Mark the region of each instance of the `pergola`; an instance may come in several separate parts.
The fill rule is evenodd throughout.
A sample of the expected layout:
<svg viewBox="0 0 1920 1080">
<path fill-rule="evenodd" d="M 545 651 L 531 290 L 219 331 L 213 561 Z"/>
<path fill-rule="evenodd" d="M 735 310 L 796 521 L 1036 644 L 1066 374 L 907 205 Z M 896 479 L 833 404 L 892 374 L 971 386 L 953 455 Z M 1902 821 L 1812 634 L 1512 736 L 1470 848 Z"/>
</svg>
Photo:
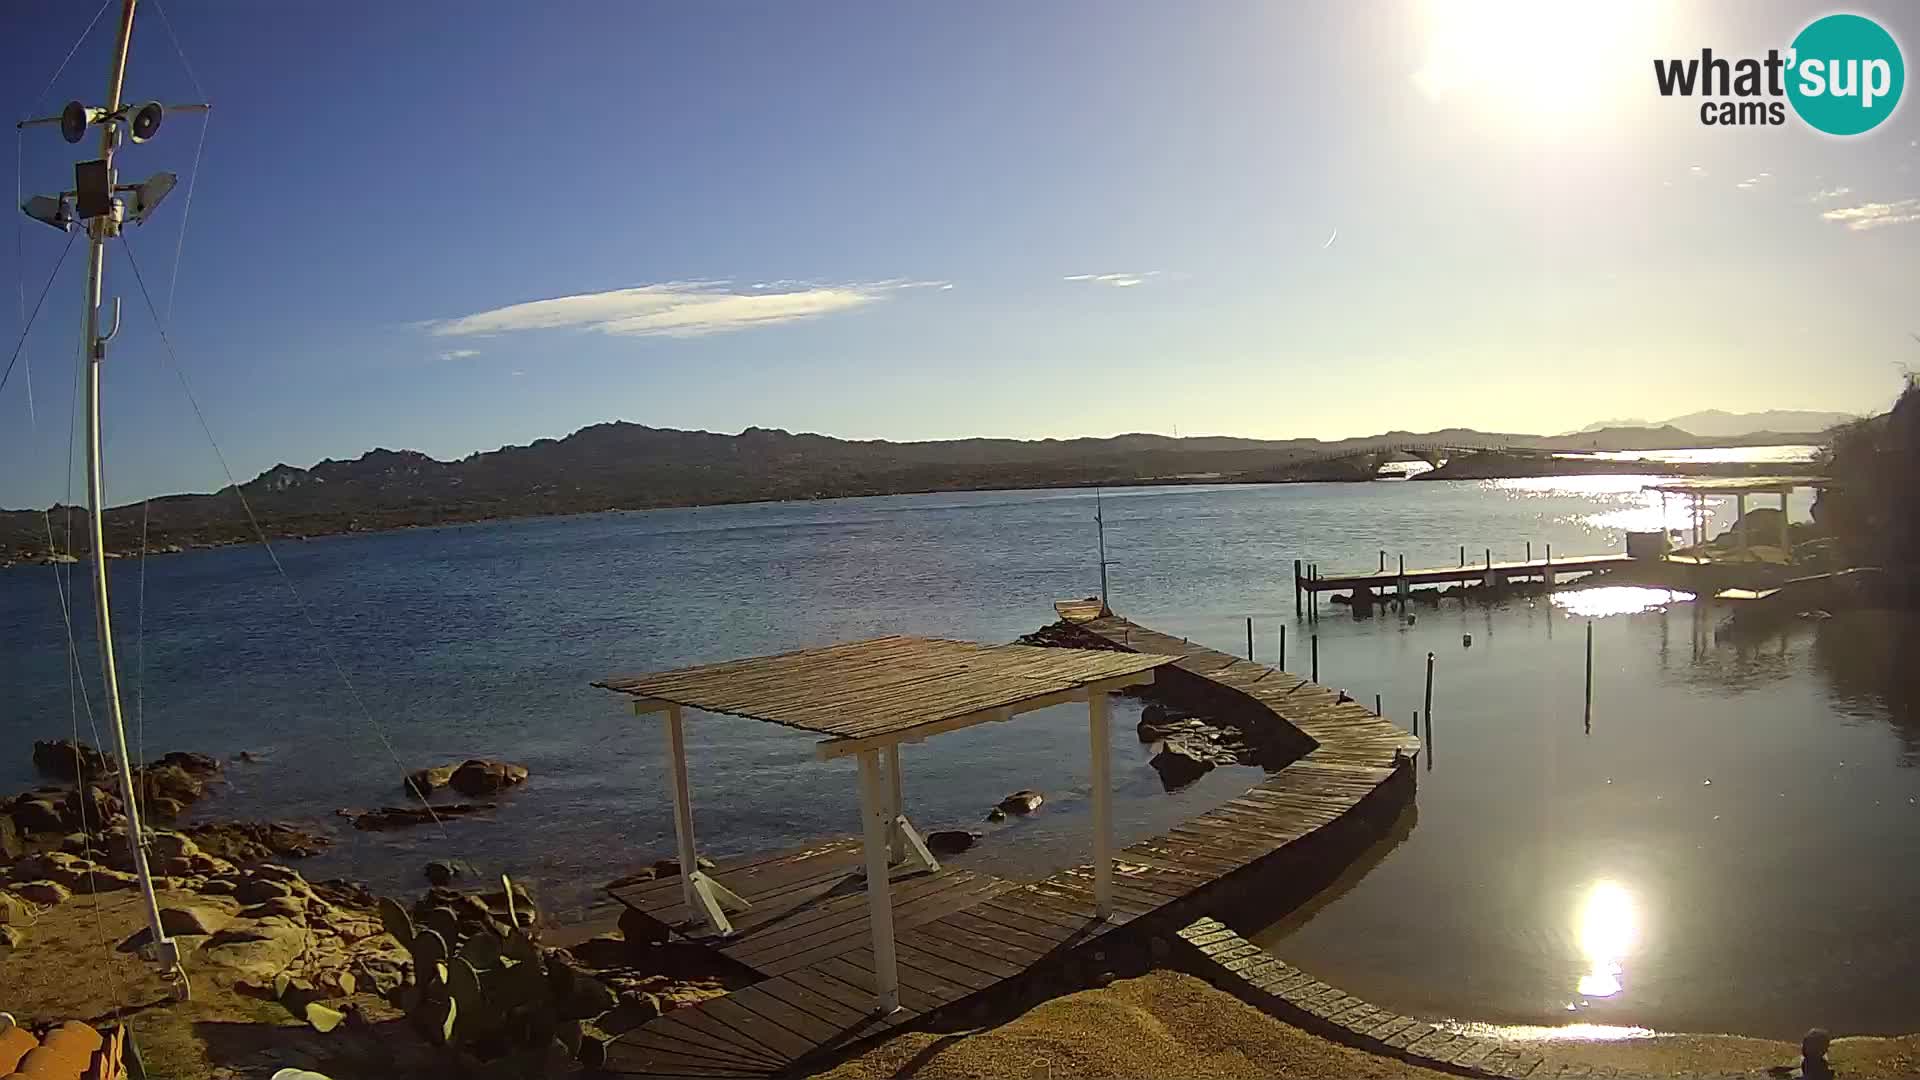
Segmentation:
<svg viewBox="0 0 1920 1080">
<path fill-rule="evenodd" d="M 682 708 L 746 717 L 825 735 L 816 750 L 822 760 L 853 755 L 857 758 L 866 885 L 880 1012 L 890 1013 L 899 1006 L 889 874 L 894 864 L 937 871 L 938 864 L 903 811 L 899 746 L 944 733 L 1066 702 L 1087 702 L 1092 780 L 1094 894 L 1099 915 L 1111 914 L 1112 877 L 1108 693 L 1154 681 L 1154 669 L 1178 659 L 1168 656 L 891 636 L 769 656 L 696 666 L 656 674 L 606 679 L 593 685 L 632 696 L 635 714 L 665 713 L 678 854 L 685 905 L 722 935 L 732 932 L 727 913 L 748 910 L 747 903 L 698 867 L 686 762 Z"/>
<path fill-rule="evenodd" d="M 1736 527 L 1744 519 L 1747 497 L 1760 494 L 1777 494 L 1780 501 L 1780 547 L 1785 551 L 1791 551 L 1787 519 L 1787 499 L 1795 488 L 1826 484 L 1825 478 L 1814 476 L 1757 476 L 1753 477 L 1699 477 L 1648 485 L 1643 489 L 1661 492 L 1664 524 L 1667 494 L 1684 495 L 1692 500 L 1692 543 L 1697 545 L 1710 539 L 1705 534 L 1704 499 L 1713 495 L 1734 495 L 1736 499 Z M 1745 529 L 1737 532 L 1739 545 L 1744 549 L 1747 543 Z"/>
</svg>

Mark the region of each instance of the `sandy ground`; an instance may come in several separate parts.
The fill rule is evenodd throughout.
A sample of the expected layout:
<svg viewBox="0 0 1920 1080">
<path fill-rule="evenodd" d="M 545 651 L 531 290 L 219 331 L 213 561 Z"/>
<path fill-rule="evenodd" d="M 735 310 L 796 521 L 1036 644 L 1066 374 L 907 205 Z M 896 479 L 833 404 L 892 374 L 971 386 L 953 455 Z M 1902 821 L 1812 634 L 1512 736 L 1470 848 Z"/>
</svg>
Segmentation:
<svg viewBox="0 0 1920 1080">
<path fill-rule="evenodd" d="M 930 1080 L 998 1077 L 1049 1080 L 1054 1077 L 1245 1078 L 1441 1077 L 1449 1075 L 1333 1043 L 1269 1016 L 1189 975 L 1157 970 L 1145 976 L 1051 1000 L 998 1027 L 946 1035 L 911 1033 L 895 1038 L 823 1074 L 833 1080 L 869 1080 L 908 1076 Z M 1539 1075 L 1550 1076 L 1565 1062 L 1611 1066 L 1622 1071 L 1663 1074 L 1755 1070 L 1798 1061 L 1797 1045 L 1725 1036 L 1664 1036 L 1615 1042 L 1559 1041 L 1515 1043 L 1548 1057 Z M 1836 1041 L 1829 1060 L 1846 1077 L 1906 1077 L 1920 1075 L 1920 1034 L 1893 1039 L 1855 1038 Z"/>
<path fill-rule="evenodd" d="M 911 1033 L 895 1038 L 823 1075 L 838 1080 L 912 1076 L 927 1080 L 993 1078 L 1048 1080 L 1055 1077 L 1248 1078 L 1288 1077 L 1303 1080 L 1394 1077 L 1437 1078 L 1449 1076 L 1334 1044 L 1276 1020 L 1190 976 L 1158 970 L 1145 976 L 1047 1001 L 999 1027 L 949 1035 Z"/>
</svg>

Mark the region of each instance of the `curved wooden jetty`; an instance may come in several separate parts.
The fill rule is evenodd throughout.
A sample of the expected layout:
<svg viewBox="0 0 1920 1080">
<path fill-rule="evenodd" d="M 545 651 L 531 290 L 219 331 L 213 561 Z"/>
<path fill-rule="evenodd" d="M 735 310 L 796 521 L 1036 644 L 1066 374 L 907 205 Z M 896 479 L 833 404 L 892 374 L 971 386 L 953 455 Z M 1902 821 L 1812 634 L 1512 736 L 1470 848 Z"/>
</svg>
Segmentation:
<svg viewBox="0 0 1920 1080">
<path fill-rule="evenodd" d="M 1271 737 L 1296 739 L 1302 754 L 1239 797 L 1116 853 L 1113 915 L 1096 917 L 1092 864 L 1077 865 L 1027 884 L 952 868 L 895 875 L 893 887 L 902 901 L 896 932 L 901 1008 L 886 1017 L 874 1015 L 874 960 L 854 842 L 847 838 L 721 864 L 707 872 L 751 902 L 754 915 L 723 940 L 704 935 L 690 919 L 676 878 L 610 890 L 642 924 L 707 945 L 763 978 L 739 991 L 667 1013 L 620 1038 L 609 1050 L 608 1071 L 631 1076 L 763 1077 L 802 1074 L 902 1025 L 932 1025 L 948 1017 L 978 1017 L 1049 989 L 1074 986 L 1091 965 L 1111 965 L 1110 953 L 1146 944 L 1259 889 L 1262 907 L 1277 916 L 1307 896 L 1288 894 L 1296 880 L 1323 880 L 1342 868 L 1412 799 L 1418 739 L 1358 704 L 1303 678 L 1164 635 L 1101 610 L 1097 601 L 1056 604 L 1066 632 L 1094 647 L 1179 657 L 1161 670 L 1153 694 Z"/>
</svg>

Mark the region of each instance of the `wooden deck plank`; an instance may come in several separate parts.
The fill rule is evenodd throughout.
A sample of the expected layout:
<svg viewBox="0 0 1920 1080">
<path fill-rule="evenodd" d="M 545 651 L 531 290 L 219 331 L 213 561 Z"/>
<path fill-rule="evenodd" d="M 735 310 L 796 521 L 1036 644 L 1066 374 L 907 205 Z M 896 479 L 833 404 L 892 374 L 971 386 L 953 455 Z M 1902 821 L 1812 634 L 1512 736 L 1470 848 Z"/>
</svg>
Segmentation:
<svg viewBox="0 0 1920 1080">
<path fill-rule="evenodd" d="M 767 980 L 757 985 L 786 1004 L 806 1013 L 837 1031 L 859 1026 L 871 1018 L 871 1008 L 861 1008 L 845 1004 L 821 994 L 803 981 L 795 977 L 802 973 L 797 971 L 786 976 Z"/>
<path fill-rule="evenodd" d="M 777 1064 L 784 1065 L 811 1050 L 814 1044 L 741 1004 L 740 997 L 754 988 L 750 988 L 707 1000 L 699 1004 L 698 1011 L 715 1020 L 729 1025 L 759 1045 Z"/>
<path fill-rule="evenodd" d="M 718 1073 L 763 1071 L 771 1067 L 738 1057 L 718 1055 L 655 1030 L 650 1025 L 623 1034 L 610 1048 L 609 1061 L 624 1061 L 624 1067 L 613 1071 L 651 1073 L 665 1072 L 674 1067 L 708 1070 Z"/>
<path fill-rule="evenodd" d="M 721 947 L 727 954 L 744 962 L 753 963 L 753 958 L 776 953 L 781 946 L 805 941 L 836 932 L 850 924 L 866 925 L 869 915 L 865 886 L 863 881 L 858 892 L 848 891 L 774 926 Z M 889 883 L 897 923 L 903 909 L 923 896 L 953 889 L 963 889 L 977 878 L 971 871 L 944 870 L 935 874 L 921 874 Z"/>
<path fill-rule="evenodd" d="M 796 969 L 784 978 L 845 1009 L 871 1019 L 875 1013 L 875 1002 L 871 995 L 861 993 L 853 987 L 824 974 L 814 967 Z"/>
<path fill-rule="evenodd" d="M 980 967 L 967 963 L 966 959 L 922 937 L 896 942 L 897 955 L 902 967 L 902 980 L 929 994 L 948 1000 L 955 1000 L 977 991 L 987 989 L 1008 977 L 997 972 L 982 971 Z"/>
<path fill-rule="evenodd" d="M 647 1024 L 644 1029 L 682 1041 L 704 1046 L 717 1056 L 726 1055 L 734 1057 L 745 1063 L 756 1063 L 772 1067 L 780 1064 L 779 1059 L 736 1029 L 717 1020 L 701 1006 L 674 1010 Z"/>
<path fill-rule="evenodd" d="M 812 964 L 833 954 L 868 945 L 871 939 L 870 926 L 864 914 L 858 920 L 840 924 L 809 939 L 784 943 L 770 950 L 754 954 L 750 964 L 767 974 L 779 974 Z M 897 934 L 946 912 L 970 905 L 1013 887 L 1012 883 L 991 879 L 983 882 L 977 880 L 964 887 L 922 895 L 895 910 Z"/>
<path fill-rule="evenodd" d="M 1046 927 L 1047 932 L 1038 932 L 1024 927 L 1014 926 L 983 913 L 977 908 L 954 913 L 934 925 L 947 926 L 970 931 L 985 937 L 1004 942 L 1038 958 L 1047 956 L 1059 950 L 1062 942 L 1069 939 L 1069 935 L 1057 935 L 1051 932 L 1056 928 Z"/>
<path fill-rule="evenodd" d="M 927 952 L 956 961 L 1002 979 L 1016 977 L 1045 953 L 1000 942 L 981 934 L 943 922 L 935 922 L 916 928 L 906 943 Z"/>
<path fill-rule="evenodd" d="M 876 994 L 876 983 L 872 967 L 874 963 L 870 949 L 854 951 L 834 956 L 816 965 L 819 970 L 866 992 L 870 997 Z M 947 1000 L 930 995 L 912 983 L 902 981 L 899 988 L 901 1006 L 919 1015 L 945 1005 Z"/>
</svg>

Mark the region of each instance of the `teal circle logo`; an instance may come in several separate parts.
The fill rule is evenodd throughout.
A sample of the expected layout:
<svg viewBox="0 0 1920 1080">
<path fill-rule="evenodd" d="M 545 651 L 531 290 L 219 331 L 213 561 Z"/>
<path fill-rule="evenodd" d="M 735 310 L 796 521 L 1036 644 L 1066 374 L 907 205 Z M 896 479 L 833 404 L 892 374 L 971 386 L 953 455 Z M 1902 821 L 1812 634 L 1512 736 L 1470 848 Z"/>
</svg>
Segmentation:
<svg viewBox="0 0 1920 1080">
<path fill-rule="evenodd" d="M 1792 42 L 1791 70 L 1787 90 L 1793 108 L 1808 125 L 1827 134 L 1845 136 L 1861 134 L 1879 125 L 1895 110 L 1904 86 L 1904 64 L 1897 42 L 1877 22 L 1856 14 L 1836 14 L 1823 17 L 1806 26 Z"/>
</svg>

